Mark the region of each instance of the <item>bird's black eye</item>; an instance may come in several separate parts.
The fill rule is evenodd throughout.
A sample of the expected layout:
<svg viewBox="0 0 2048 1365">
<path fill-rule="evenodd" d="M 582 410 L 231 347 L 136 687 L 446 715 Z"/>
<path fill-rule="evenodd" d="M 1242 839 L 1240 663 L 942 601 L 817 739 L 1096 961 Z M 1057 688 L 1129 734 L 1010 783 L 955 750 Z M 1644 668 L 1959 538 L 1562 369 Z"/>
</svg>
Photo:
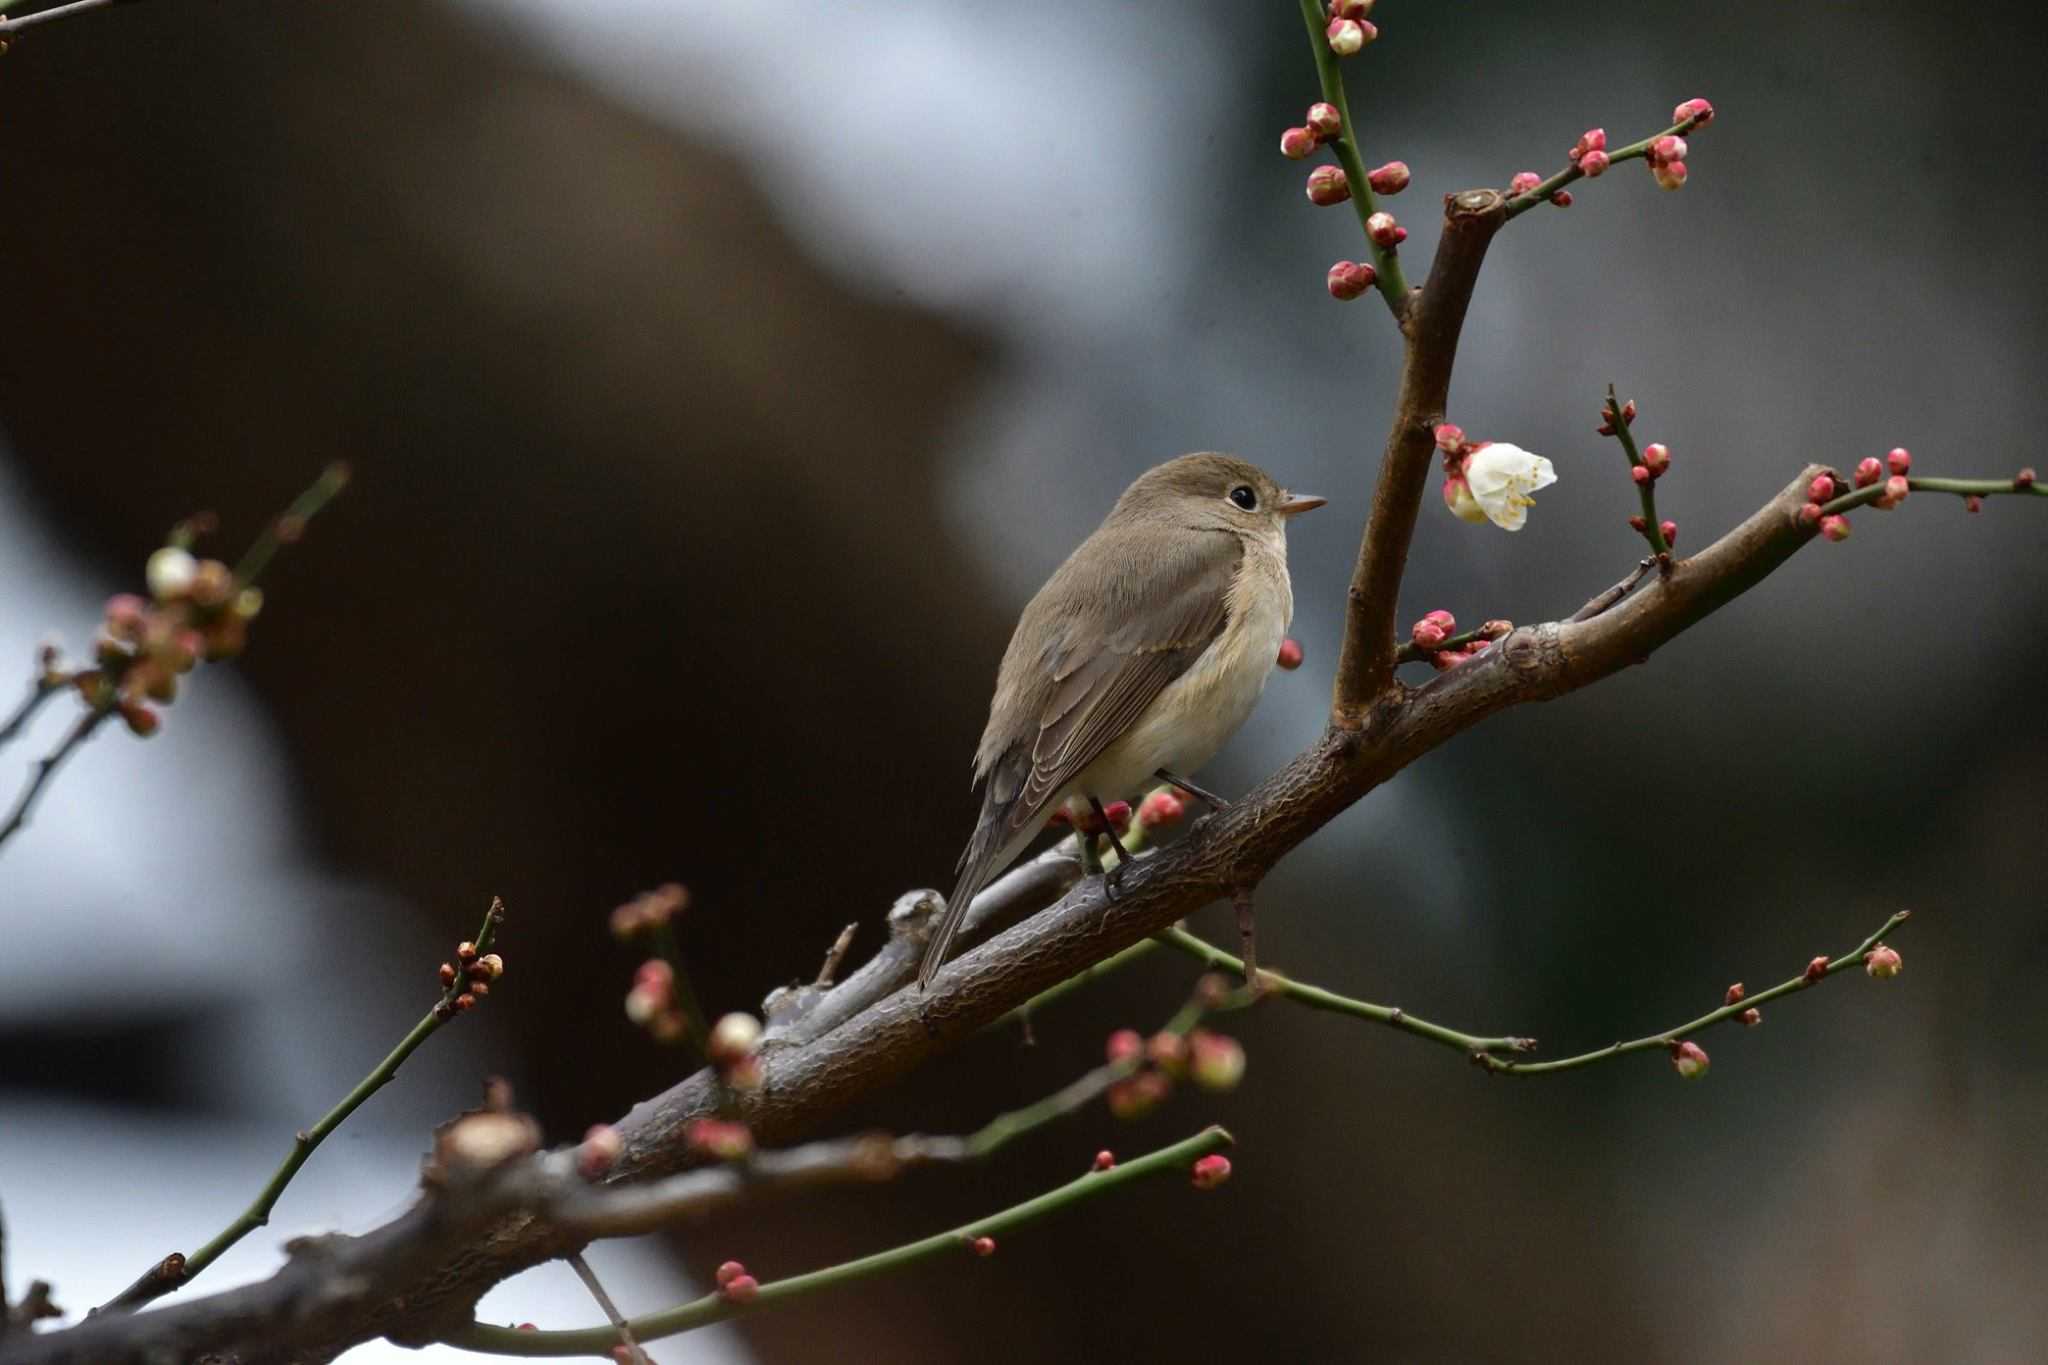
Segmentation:
<svg viewBox="0 0 2048 1365">
<path fill-rule="evenodd" d="M 1257 505 L 1257 498 L 1254 489 L 1247 485 L 1239 485 L 1231 490 L 1228 497 L 1239 508 L 1248 511 L 1254 510 Z"/>
</svg>

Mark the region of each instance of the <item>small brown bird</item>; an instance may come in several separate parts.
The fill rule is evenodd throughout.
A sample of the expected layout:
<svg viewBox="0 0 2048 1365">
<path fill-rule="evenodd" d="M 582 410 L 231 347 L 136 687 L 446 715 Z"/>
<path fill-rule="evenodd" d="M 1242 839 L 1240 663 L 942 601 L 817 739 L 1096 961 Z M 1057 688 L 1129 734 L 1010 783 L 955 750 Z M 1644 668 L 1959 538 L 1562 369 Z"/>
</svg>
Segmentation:
<svg viewBox="0 0 2048 1365">
<path fill-rule="evenodd" d="M 1123 493 L 1103 524 L 1076 549 L 1025 608 L 1002 660 L 988 723 L 973 764 L 984 798 L 979 823 L 958 863 L 958 881 L 921 962 L 919 984 L 927 985 L 942 965 L 972 897 L 1034 838 L 1057 809 L 1077 814 L 1132 795 L 1158 775 L 1190 773 L 1209 760 L 1249 714 L 1276 660 L 1293 612 L 1285 542 L 1288 519 L 1325 503 L 1321 497 L 1291 495 L 1258 467 L 1227 455 L 1198 452 L 1148 470 Z"/>
</svg>

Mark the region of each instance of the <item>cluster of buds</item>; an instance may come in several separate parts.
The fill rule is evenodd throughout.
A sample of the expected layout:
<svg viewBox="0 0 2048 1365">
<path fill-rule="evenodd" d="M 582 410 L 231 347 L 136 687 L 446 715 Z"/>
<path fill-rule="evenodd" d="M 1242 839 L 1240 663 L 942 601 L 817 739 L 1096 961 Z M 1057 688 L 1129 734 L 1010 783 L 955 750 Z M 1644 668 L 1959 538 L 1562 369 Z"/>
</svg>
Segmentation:
<svg viewBox="0 0 2048 1365">
<path fill-rule="evenodd" d="M 1745 989 L 1743 983 L 1737 982 L 1728 987 L 1724 997 L 1724 1006 L 1732 1007 L 1740 1003 L 1745 997 Z M 1755 1027 L 1762 1022 L 1761 1011 L 1753 1006 L 1742 1011 L 1737 1017 L 1738 1021 L 1746 1027 Z"/>
<path fill-rule="evenodd" d="M 96 667 L 77 673 L 72 679 L 89 706 L 118 709 L 131 732 L 144 737 L 157 733 L 162 719 L 151 703 L 166 704 L 176 699 L 178 679 L 202 662 L 238 656 L 246 645 L 248 625 L 263 607 L 261 591 L 238 582 L 230 569 L 219 560 L 198 558 L 180 544 L 157 549 L 146 563 L 145 577 L 150 597 L 119 593 L 108 600 L 95 646 Z"/>
<path fill-rule="evenodd" d="M 652 890 L 644 892 L 614 909 L 609 916 L 610 931 L 616 939 L 626 943 L 641 934 L 656 931 L 680 916 L 690 904 L 687 889 L 677 883 L 668 883 Z"/>
<path fill-rule="evenodd" d="M 688 1037 L 689 1023 L 677 993 L 674 968 L 664 959 L 652 958 L 643 962 L 635 972 L 633 984 L 624 997 L 625 1016 L 659 1042 L 673 1044 Z"/>
<path fill-rule="evenodd" d="M 1477 525 L 1489 522 L 1507 531 L 1519 530 L 1525 522 L 1528 509 L 1534 505 L 1533 493 L 1556 482 L 1557 476 L 1550 461 L 1507 442 L 1471 442 L 1456 424 L 1442 423 L 1434 429 L 1434 441 L 1443 458 L 1445 473 L 1443 496 L 1447 509 L 1460 519 Z"/>
<path fill-rule="evenodd" d="M 1342 131 L 1342 118 L 1335 106 L 1325 102 L 1319 102 L 1309 107 L 1303 125 L 1284 130 L 1281 141 L 1282 156 L 1297 160 L 1306 158 L 1325 142 L 1339 136 Z"/>
<path fill-rule="evenodd" d="M 1677 133 L 1663 135 L 1653 140 L 1646 153 L 1646 161 L 1657 184 L 1665 190 L 1677 190 L 1685 184 L 1688 174 L 1685 159 L 1689 151 L 1686 139 Z M 1714 114 L 1713 107 L 1706 99 L 1695 98 L 1681 103 L 1673 109 L 1673 124 L 1694 130 L 1710 122 Z"/>
<path fill-rule="evenodd" d="M 1428 657 L 1437 671 L 1446 671 L 1472 657 L 1484 653 L 1513 630 L 1512 622 L 1504 620 L 1487 620 L 1469 639 L 1455 645 L 1449 645 L 1456 633 L 1456 620 L 1448 610 L 1435 609 L 1411 625 L 1410 637 L 1414 646 Z"/>
<path fill-rule="evenodd" d="M 1590 179 L 1603 174 L 1610 164 L 1607 148 L 1607 136 L 1603 128 L 1592 128 L 1581 135 L 1568 154 L 1569 158 L 1582 174 Z"/>
<path fill-rule="evenodd" d="M 1405 240 L 1408 234 L 1405 228 L 1400 226 L 1392 214 L 1385 211 L 1376 211 L 1367 218 L 1366 231 L 1373 243 L 1383 249 L 1391 250 Z"/>
<path fill-rule="evenodd" d="M 497 953 L 479 954 L 476 943 L 465 941 L 457 944 L 454 961 L 441 963 L 436 974 L 446 994 L 440 1008 L 444 1013 L 462 1012 L 473 1008 L 479 1000 L 488 996 L 492 985 L 504 972 L 503 958 Z"/>
<path fill-rule="evenodd" d="M 1910 452 L 1905 447 L 1894 447 L 1884 458 L 1866 457 L 1858 463 L 1852 476 L 1855 489 L 1882 487 L 1871 504 L 1882 510 L 1891 510 L 1901 504 L 1911 492 L 1909 475 L 1912 463 Z M 1846 514 L 1827 512 L 1825 505 L 1844 491 L 1838 475 L 1824 473 L 1814 477 L 1807 490 L 1807 500 L 1800 508 L 1798 519 L 1803 526 L 1816 529 L 1828 540 L 1838 542 L 1848 538 L 1852 529 Z"/>
<path fill-rule="evenodd" d="M 1543 178 L 1538 172 L 1525 170 L 1516 173 L 1510 180 L 1509 191 L 1511 195 L 1521 195 L 1533 193 L 1542 185 Z M 1568 190 L 1560 188 L 1554 191 L 1548 196 L 1551 202 L 1559 207 L 1569 207 L 1573 201 L 1573 197 Z"/>
<path fill-rule="evenodd" d="M 1890 946 L 1881 944 L 1865 954 L 1863 959 L 1867 974 L 1874 979 L 1889 979 L 1898 975 L 1903 965 L 1901 955 Z"/>
<path fill-rule="evenodd" d="M 1234 1089 L 1245 1073 L 1246 1059 L 1242 1046 L 1233 1038 L 1198 1028 L 1184 1035 L 1163 1029 L 1148 1040 L 1129 1028 L 1112 1033 L 1105 1046 L 1109 1065 L 1125 1068 L 1131 1072 L 1109 1085 L 1106 1097 L 1111 1114 L 1122 1119 L 1138 1118 L 1156 1108 L 1171 1092 L 1175 1080 L 1185 1078 L 1212 1092 Z M 1097 1169 L 1108 1169 L 1101 1162 L 1106 1153 L 1098 1156 Z"/>
<path fill-rule="evenodd" d="M 1191 1182 L 1195 1189 L 1205 1191 L 1215 1189 L 1229 1179 L 1232 1169 L 1231 1164 L 1227 1158 L 1219 1154 L 1210 1154 L 1196 1160 L 1191 1167 Z"/>
<path fill-rule="evenodd" d="M 1697 1044 L 1688 1040 L 1674 1043 L 1669 1047 L 1673 1068 L 1682 1079 L 1696 1079 L 1705 1075 L 1710 1065 L 1708 1054 Z"/>
<path fill-rule="evenodd" d="M 685 1125 L 684 1134 L 686 1145 L 694 1152 L 722 1161 L 741 1160 L 751 1155 L 755 1145 L 750 1127 L 742 1121 L 709 1118 L 692 1119 Z"/>
<path fill-rule="evenodd" d="M 1372 264 L 1345 259 L 1335 262 L 1329 269 L 1326 282 L 1328 291 L 1332 297 L 1340 301 L 1348 301 L 1362 296 L 1374 286 L 1377 280 L 1377 270 Z"/>
<path fill-rule="evenodd" d="M 745 1090 L 757 1088 L 761 1078 L 758 1048 L 763 1032 L 760 1022 L 749 1014 L 734 1012 L 722 1016 L 712 1027 L 706 1043 L 706 1059 L 719 1073 L 722 1081 L 730 1088 Z"/>
<path fill-rule="evenodd" d="M 1162 787 L 1150 793 L 1140 802 L 1137 812 L 1138 824 L 1146 830 L 1170 827 L 1178 823 L 1185 817 L 1186 807 L 1184 800 L 1174 789 Z"/>
<path fill-rule="evenodd" d="M 743 1264 L 736 1260 L 729 1260 L 718 1266 L 715 1276 L 718 1296 L 732 1303 L 743 1304 L 751 1301 L 758 1295 L 759 1285 L 756 1279 L 747 1272 Z"/>
<path fill-rule="evenodd" d="M 1332 52 L 1342 58 L 1355 54 L 1378 37 L 1378 29 L 1368 18 L 1376 0 L 1327 0 L 1324 9 L 1329 18 L 1325 31 L 1326 40 Z"/>
</svg>

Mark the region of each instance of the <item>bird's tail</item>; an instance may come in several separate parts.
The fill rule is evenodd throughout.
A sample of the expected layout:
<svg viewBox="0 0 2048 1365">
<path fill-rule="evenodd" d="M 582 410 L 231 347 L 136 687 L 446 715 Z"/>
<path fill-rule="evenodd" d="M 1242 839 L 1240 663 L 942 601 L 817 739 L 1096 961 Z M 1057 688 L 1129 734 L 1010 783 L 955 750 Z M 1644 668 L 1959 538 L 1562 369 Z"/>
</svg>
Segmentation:
<svg viewBox="0 0 2048 1365">
<path fill-rule="evenodd" d="M 963 923 L 972 899 L 986 884 L 1004 854 L 1003 839 L 1008 830 L 1004 811 L 985 808 L 982 819 L 960 859 L 956 885 L 928 942 L 918 972 L 919 989 L 926 988 L 945 962 L 952 943 Z"/>
</svg>

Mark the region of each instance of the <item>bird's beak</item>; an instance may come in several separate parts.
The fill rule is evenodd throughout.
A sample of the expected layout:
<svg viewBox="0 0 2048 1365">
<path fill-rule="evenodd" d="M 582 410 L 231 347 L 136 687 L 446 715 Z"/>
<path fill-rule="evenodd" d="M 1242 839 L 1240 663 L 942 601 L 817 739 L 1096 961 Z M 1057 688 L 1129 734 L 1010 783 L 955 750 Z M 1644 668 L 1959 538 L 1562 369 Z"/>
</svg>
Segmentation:
<svg viewBox="0 0 2048 1365">
<path fill-rule="evenodd" d="M 1278 504 L 1277 511 L 1282 517 L 1291 517 L 1325 505 L 1327 500 L 1319 496 L 1290 493 L 1285 494 L 1282 501 Z"/>
</svg>

